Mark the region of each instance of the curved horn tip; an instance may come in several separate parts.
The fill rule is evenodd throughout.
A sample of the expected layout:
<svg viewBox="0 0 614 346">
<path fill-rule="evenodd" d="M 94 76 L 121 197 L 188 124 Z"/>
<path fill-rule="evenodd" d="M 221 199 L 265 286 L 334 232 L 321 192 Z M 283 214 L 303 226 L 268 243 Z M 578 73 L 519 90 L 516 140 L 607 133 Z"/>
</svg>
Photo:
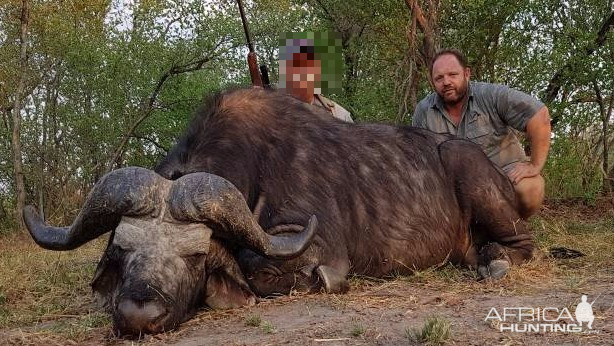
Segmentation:
<svg viewBox="0 0 614 346">
<path fill-rule="evenodd" d="M 315 235 L 318 223 L 318 218 L 314 215 L 312 215 L 309 219 L 305 230 L 306 234 L 306 238 L 310 240 L 307 242 L 311 242 L 311 241 Z"/>
<path fill-rule="evenodd" d="M 317 230 L 318 221 L 316 216 L 312 215 L 302 232 L 289 237 L 284 237 L 270 236 L 271 242 L 271 247 L 269 252 L 264 254 L 268 257 L 278 259 L 291 259 L 300 256 L 311 244 Z"/>
<path fill-rule="evenodd" d="M 30 235 L 34 239 L 35 243 L 45 249 L 53 250 L 57 250 L 49 241 L 49 233 L 47 233 L 47 226 L 35 207 L 30 205 L 28 205 L 23 208 L 22 213 L 23 220 L 26 227 Z"/>
</svg>

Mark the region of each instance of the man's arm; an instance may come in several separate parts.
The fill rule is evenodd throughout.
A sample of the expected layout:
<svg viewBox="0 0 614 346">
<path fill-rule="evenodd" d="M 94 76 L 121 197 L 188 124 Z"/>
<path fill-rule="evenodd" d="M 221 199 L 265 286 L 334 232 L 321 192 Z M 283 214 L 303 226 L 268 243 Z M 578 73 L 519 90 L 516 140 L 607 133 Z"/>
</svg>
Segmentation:
<svg viewBox="0 0 614 346">
<path fill-rule="evenodd" d="M 536 176 L 541 172 L 545 164 L 550 146 L 551 130 L 550 119 L 548 109 L 544 106 L 537 111 L 526 124 L 526 133 L 530 143 L 531 153 L 531 161 L 527 163 L 522 163 L 518 164 L 509 172 L 509 176 L 514 185 L 524 178 Z"/>
</svg>

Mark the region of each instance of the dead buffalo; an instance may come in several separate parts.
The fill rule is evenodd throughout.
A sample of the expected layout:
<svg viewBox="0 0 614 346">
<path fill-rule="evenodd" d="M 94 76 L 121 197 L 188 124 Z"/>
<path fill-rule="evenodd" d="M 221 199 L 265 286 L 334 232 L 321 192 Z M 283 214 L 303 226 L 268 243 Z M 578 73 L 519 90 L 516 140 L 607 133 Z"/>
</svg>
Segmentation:
<svg viewBox="0 0 614 346">
<path fill-rule="evenodd" d="M 76 247 L 108 231 L 115 230 L 92 283 L 94 291 L 104 298 L 121 333 L 156 332 L 176 326 L 202 303 L 215 308 L 253 304 L 256 296 L 282 295 L 294 290 L 342 292 L 348 289 L 347 274 L 381 277 L 393 273 L 409 273 L 448 261 L 476 266 L 483 277 L 502 277 L 510 264 L 518 264 L 531 257 L 534 247 L 531 235 L 517 211 L 517 202 L 511 182 L 491 164 L 479 147 L 467 141 L 414 128 L 375 124 L 351 124 L 336 120 L 323 111 L 274 91 L 247 89 L 218 93 L 202 108 L 176 146 L 155 170 L 171 182 L 143 169 L 132 169 L 115 176 L 113 172 L 97 185 L 71 228 L 54 228 L 44 225 L 29 208 L 24 213 L 32 234 L 43 247 L 62 250 Z M 215 176 L 223 177 L 231 183 L 206 183 Z M 232 197 L 225 197 L 233 189 Z"/>
<path fill-rule="evenodd" d="M 253 250 L 268 258 L 286 259 L 298 256 L 308 247 L 315 233 L 316 219 L 311 217 L 305 229 L 298 225 L 281 225 L 267 233 L 258 226 L 239 191 L 225 179 L 203 172 L 188 175 L 171 182 L 148 169 L 132 167 L 114 171 L 106 175 L 94 186 L 78 216 L 70 227 L 48 227 L 31 206 L 24 208 L 24 219 L 33 238 L 41 247 L 52 250 L 68 250 L 76 248 L 107 232 L 113 231 L 106 250 L 99 263 L 91 285 L 95 293 L 112 313 L 116 329 L 122 334 L 139 335 L 143 332 L 159 332 L 173 328 L 186 319 L 202 304 L 226 307 L 254 303 L 255 298 L 227 247 L 222 241 Z M 289 236 L 277 236 L 269 234 L 277 230 L 293 230 Z M 225 285 L 228 280 L 232 283 L 231 292 Z"/>
</svg>

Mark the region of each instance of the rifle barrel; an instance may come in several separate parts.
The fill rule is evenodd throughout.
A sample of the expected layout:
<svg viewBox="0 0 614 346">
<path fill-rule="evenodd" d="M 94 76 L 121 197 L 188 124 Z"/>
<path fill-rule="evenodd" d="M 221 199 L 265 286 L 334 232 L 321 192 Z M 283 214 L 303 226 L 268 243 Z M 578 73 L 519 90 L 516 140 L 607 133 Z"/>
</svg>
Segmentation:
<svg viewBox="0 0 614 346">
<path fill-rule="evenodd" d="M 592 306 L 596 300 L 601 296 L 601 292 L 597 297 L 597 298 L 596 297 L 590 305 Z"/>
<path fill-rule="evenodd" d="M 253 44 L 251 40 L 250 34 L 246 17 L 242 2 L 241 0 L 237 0 L 244 30 L 247 42 L 247 45 L 250 52 L 254 52 L 254 48 Z"/>
</svg>

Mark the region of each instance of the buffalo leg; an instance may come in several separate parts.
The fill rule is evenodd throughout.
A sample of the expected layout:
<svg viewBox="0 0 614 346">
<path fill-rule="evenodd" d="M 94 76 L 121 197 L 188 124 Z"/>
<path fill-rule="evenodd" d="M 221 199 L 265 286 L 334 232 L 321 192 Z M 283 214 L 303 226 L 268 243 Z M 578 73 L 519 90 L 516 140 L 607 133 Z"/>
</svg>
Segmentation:
<svg viewBox="0 0 614 346">
<path fill-rule="evenodd" d="M 302 256 L 298 258 L 290 260 L 276 260 L 266 258 L 248 249 L 241 249 L 237 256 L 239 264 L 246 277 L 248 284 L 258 296 L 265 297 L 284 295 L 291 293 L 293 291 L 311 291 L 317 283 L 317 278 L 312 274 L 316 265 L 305 260 Z"/>
<path fill-rule="evenodd" d="M 240 265 L 252 290 L 259 296 L 265 297 L 289 294 L 293 291 L 312 292 L 317 292 L 323 289 L 328 293 L 343 293 L 348 291 L 349 284 L 346 278 L 348 270 L 344 270 L 333 266 L 318 263 L 316 247 L 311 247 L 304 254 L 297 258 L 289 260 L 274 260 L 263 257 L 248 249 L 241 249 L 237 257 Z"/>
<path fill-rule="evenodd" d="M 497 168 L 490 161 L 477 145 L 463 140 L 450 140 L 440 144 L 439 149 L 442 163 L 448 175 L 453 178 L 458 200 L 462 210 L 470 215 L 471 228 L 480 239 L 484 240 L 486 244 L 481 248 L 478 258 L 478 263 L 480 274 L 485 277 L 500 278 L 507 272 L 510 264 L 519 264 L 523 263 L 532 257 L 535 246 L 527 225 L 519 213 L 519 206 L 513 186 L 507 177 Z"/>
</svg>

